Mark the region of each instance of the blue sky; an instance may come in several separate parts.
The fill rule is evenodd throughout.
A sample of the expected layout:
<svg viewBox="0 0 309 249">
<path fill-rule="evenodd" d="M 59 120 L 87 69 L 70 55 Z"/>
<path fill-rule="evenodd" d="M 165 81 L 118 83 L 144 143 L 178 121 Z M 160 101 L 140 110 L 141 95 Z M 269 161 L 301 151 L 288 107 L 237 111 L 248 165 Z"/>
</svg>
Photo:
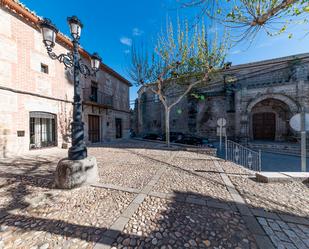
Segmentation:
<svg viewBox="0 0 309 249">
<path fill-rule="evenodd" d="M 195 9 L 177 11 L 173 9 L 172 0 L 115 0 L 111 1 L 105 0 L 61 0 L 45 1 L 21 0 L 27 7 L 34 11 L 40 16 L 50 18 L 63 33 L 69 34 L 69 29 L 66 22 L 67 17 L 73 15 L 77 15 L 84 24 L 84 28 L 82 32 L 81 45 L 90 53 L 97 51 L 102 57 L 105 63 L 127 78 L 126 69 L 129 58 L 129 53 L 132 40 L 143 40 L 149 42 L 153 41 L 157 34 L 165 25 L 167 16 L 170 18 L 192 18 L 195 13 Z M 309 35 L 304 37 L 305 32 L 309 30 L 309 25 L 295 25 L 285 34 L 275 37 L 269 37 L 261 31 L 249 48 L 247 44 L 240 44 L 230 50 L 227 61 L 232 61 L 233 65 L 267 59 L 301 53 L 309 52 Z M 133 86 L 130 92 L 130 100 L 134 100 L 136 96 L 137 87 Z M 292 39 L 288 39 L 288 33 L 292 31 L 294 35 Z"/>
</svg>

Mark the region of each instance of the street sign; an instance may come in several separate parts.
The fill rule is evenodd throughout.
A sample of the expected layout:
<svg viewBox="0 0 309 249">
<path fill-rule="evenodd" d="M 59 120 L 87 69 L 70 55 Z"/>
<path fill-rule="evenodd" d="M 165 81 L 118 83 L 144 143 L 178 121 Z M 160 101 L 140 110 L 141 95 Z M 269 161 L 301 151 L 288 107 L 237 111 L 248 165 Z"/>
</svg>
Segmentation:
<svg viewBox="0 0 309 249">
<path fill-rule="evenodd" d="M 300 132 L 301 130 L 301 114 L 299 113 L 297 114 L 295 114 L 290 120 L 290 126 L 296 131 Z M 309 131 L 309 115 L 307 112 L 305 115 L 305 131 Z"/>
<path fill-rule="evenodd" d="M 226 119 L 224 118 L 219 118 L 217 121 L 217 125 L 220 127 L 222 127 L 226 125 Z"/>
</svg>

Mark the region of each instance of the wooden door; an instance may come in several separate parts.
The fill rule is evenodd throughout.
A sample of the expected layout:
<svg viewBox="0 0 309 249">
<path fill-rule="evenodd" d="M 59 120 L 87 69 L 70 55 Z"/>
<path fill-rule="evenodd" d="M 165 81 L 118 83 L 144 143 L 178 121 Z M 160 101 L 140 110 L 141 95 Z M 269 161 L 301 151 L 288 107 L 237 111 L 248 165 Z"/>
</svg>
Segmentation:
<svg viewBox="0 0 309 249">
<path fill-rule="evenodd" d="M 116 138 L 122 138 L 122 120 L 120 118 L 116 118 L 115 122 L 116 124 Z"/>
<path fill-rule="evenodd" d="M 89 119 L 88 126 L 88 133 L 89 141 L 93 143 L 101 141 L 100 140 L 100 122 L 99 118 L 101 117 L 94 115 L 89 115 L 88 121 Z"/>
<path fill-rule="evenodd" d="M 273 140 L 275 139 L 276 125 L 276 118 L 274 113 L 258 113 L 253 115 L 253 123 L 252 121 L 253 129 L 253 135 L 255 140 Z"/>
</svg>

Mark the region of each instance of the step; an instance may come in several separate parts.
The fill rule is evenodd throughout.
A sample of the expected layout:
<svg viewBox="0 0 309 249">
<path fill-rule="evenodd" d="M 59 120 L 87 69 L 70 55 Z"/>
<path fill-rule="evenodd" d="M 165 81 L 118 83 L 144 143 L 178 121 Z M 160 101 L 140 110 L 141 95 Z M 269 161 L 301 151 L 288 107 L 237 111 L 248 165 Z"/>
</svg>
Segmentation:
<svg viewBox="0 0 309 249">
<path fill-rule="evenodd" d="M 275 183 L 275 182 L 279 183 L 297 181 L 305 182 L 309 181 L 309 172 L 257 172 L 256 175 L 256 179 L 258 182 L 269 183 Z"/>
<path fill-rule="evenodd" d="M 252 149 L 257 150 L 261 150 L 264 152 L 278 153 L 282 154 L 293 155 L 299 155 L 301 154 L 301 150 L 300 146 L 296 145 L 272 144 L 255 144 L 249 143 L 248 146 Z M 309 145 L 307 150 L 307 154 L 309 154 Z"/>
</svg>

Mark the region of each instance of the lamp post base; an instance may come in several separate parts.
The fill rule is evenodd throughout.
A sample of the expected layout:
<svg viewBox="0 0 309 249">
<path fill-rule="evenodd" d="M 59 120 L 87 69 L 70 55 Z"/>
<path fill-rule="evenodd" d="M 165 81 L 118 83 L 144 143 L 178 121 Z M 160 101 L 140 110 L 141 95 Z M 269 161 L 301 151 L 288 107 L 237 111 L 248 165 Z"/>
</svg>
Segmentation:
<svg viewBox="0 0 309 249">
<path fill-rule="evenodd" d="M 83 146 L 73 146 L 69 148 L 68 153 L 68 158 L 71 160 L 81 160 L 87 158 L 87 149 L 85 144 L 81 145 Z"/>
<path fill-rule="evenodd" d="M 98 171 L 96 159 L 95 157 L 86 157 L 85 159 L 79 160 L 71 160 L 66 158 L 59 161 L 56 169 L 55 178 L 55 182 L 57 187 L 63 189 L 70 189 L 78 187 L 85 185 L 89 185 L 97 182 L 99 177 L 98 176 Z"/>
</svg>

